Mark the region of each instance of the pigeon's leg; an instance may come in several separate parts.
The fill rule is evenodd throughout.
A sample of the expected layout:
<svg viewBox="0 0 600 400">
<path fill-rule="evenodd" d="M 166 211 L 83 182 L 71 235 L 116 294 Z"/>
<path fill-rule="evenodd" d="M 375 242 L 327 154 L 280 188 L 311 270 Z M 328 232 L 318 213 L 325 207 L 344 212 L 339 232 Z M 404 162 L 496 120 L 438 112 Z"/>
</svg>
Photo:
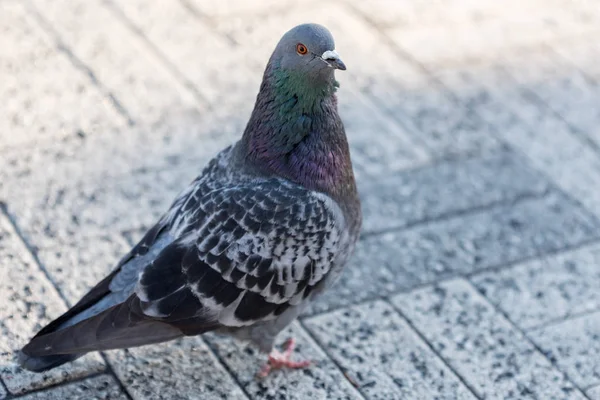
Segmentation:
<svg viewBox="0 0 600 400">
<path fill-rule="evenodd" d="M 284 345 L 285 349 L 282 353 L 274 349 L 269 355 L 268 362 L 263 366 L 257 376 L 264 379 L 272 370 L 284 368 L 299 369 L 308 367 L 312 362 L 308 360 L 296 362 L 290 359 L 295 347 L 295 341 L 293 338 L 289 338 Z"/>
</svg>

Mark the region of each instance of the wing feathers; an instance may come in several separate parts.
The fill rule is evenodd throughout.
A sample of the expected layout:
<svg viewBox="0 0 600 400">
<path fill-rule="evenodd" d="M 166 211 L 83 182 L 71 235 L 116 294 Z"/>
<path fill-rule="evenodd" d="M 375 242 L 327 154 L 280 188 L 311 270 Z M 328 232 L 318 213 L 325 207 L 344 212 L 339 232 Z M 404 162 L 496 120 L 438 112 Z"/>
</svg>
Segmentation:
<svg viewBox="0 0 600 400">
<path fill-rule="evenodd" d="M 35 338 L 21 350 L 27 355 L 39 357 L 60 354 L 76 354 L 99 350 L 106 350 L 118 348 L 131 347 L 160 342 L 182 336 L 182 332 L 173 326 L 147 318 L 141 311 L 137 297 L 132 296 L 125 302 L 110 308 L 93 317 L 66 328 Z"/>
<path fill-rule="evenodd" d="M 172 244 L 143 272 L 138 289 L 140 297 L 146 301 L 163 296 L 170 290 L 176 290 L 186 284 L 204 306 L 205 317 L 210 320 L 226 315 L 222 320 L 237 326 L 272 318 L 292 303 L 297 305 L 308 296 L 314 286 L 322 282 L 331 267 L 331 260 L 323 255 L 338 252 L 337 232 L 333 235 L 340 223 L 335 217 L 338 212 L 329 209 L 332 203 L 327 204 L 320 196 L 314 196 L 309 191 L 281 181 L 272 180 L 266 182 L 211 192 L 209 196 L 194 197 L 202 204 L 185 203 L 190 210 L 204 210 L 205 216 L 186 217 L 181 215 L 181 220 L 194 220 L 197 225 L 194 242 L 188 237 Z M 177 277 L 163 278 L 165 282 L 156 282 L 164 273 L 177 274 Z M 231 312 L 232 303 L 236 305 L 235 312 Z M 192 235 L 193 229 L 185 228 Z M 154 297 L 149 291 L 154 290 Z"/>
<path fill-rule="evenodd" d="M 332 266 L 332 256 L 338 253 L 340 246 L 341 212 L 334 203 L 299 186 L 276 179 L 249 182 L 228 187 L 219 187 L 213 179 L 197 179 L 193 189 L 186 190 L 165 216 L 120 263 L 117 269 L 95 287 L 73 308 L 41 331 L 23 350 L 28 356 L 43 357 L 59 354 L 77 354 L 90 351 L 137 346 L 205 332 L 220 327 L 237 327 L 275 318 L 291 307 L 299 305 L 317 287 L 324 281 Z M 74 324 L 61 326 L 82 311 L 90 310 L 105 297 L 117 293 L 126 300 Z M 46 366 L 55 361 L 48 359 Z"/>
</svg>

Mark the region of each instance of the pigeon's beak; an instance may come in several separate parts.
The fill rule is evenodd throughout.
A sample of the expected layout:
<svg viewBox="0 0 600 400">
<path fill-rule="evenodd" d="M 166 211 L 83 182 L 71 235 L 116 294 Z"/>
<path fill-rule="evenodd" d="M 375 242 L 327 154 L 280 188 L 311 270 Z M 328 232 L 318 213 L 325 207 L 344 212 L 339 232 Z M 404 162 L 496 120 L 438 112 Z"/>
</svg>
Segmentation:
<svg viewBox="0 0 600 400">
<path fill-rule="evenodd" d="M 325 51 L 321 57 L 329 66 L 335 69 L 344 70 L 346 70 L 346 66 L 340 58 L 338 54 L 335 50 L 327 50 L 329 51 Z"/>
</svg>

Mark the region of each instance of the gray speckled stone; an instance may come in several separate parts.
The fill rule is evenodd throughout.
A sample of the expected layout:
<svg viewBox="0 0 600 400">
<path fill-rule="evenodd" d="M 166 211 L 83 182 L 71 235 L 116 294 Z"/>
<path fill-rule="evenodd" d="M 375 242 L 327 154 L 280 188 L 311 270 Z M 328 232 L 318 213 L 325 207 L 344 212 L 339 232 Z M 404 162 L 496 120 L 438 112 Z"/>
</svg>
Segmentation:
<svg viewBox="0 0 600 400">
<path fill-rule="evenodd" d="M 473 277 L 472 281 L 481 293 L 504 310 L 512 321 L 525 329 L 545 324 L 549 322 L 562 319 L 570 315 L 594 310 L 600 308 L 600 269 L 600 246 L 596 244 L 584 248 L 536 260 L 498 271 L 487 272 Z"/>
<path fill-rule="evenodd" d="M 194 338 L 190 337 L 171 342 L 135 348 L 124 351 L 111 351 L 107 354 L 117 376 L 126 386 L 135 400 L 150 399 L 191 399 L 206 400 L 229 399 L 245 399 L 246 397 L 200 338 Z"/>
<path fill-rule="evenodd" d="M 256 374 L 268 359 L 266 355 L 243 343 L 227 337 L 220 337 L 213 335 L 207 335 L 208 339 L 215 348 L 219 356 L 232 372 L 238 381 L 251 398 L 277 400 L 326 399 L 361 399 L 360 394 L 356 390 L 318 346 L 296 322 L 278 336 L 277 345 L 280 346 L 289 337 L 295 337 L 297 346 L 292 359 L 299 360 L 313 360 L 313 365 L 305 369 L 295 370 L 274 371 L 266 379 L 257 379 Z"/>
<path fill-rule="evenodd" d="M 550 176 L 561 188 L 576 198 L 591 211 L 600 217 L 600 192 L 596 189 L 600 184 L 600 159 L 597 153 L 572 132 L 565 122 L 551 112 L 547 107 L 524 92 L 523 85 L 518 83 L 511 74 L 520 75 L 521 82 L 531 82 L 553 72 L 552 67 L 547 73 L 543 69 L 543 64 L 538 63 L 535 58 L 536 53 L 520 52 L 511 56 L 512 64 L 472 64 L 464 65 L 439 73 L 439 77 L 462 102 L 474 110 L 486 120 L 503 139 L 528 156 L 531 165 Z"/>
<path fill-rule="evenodd" d="M 398 23 L 388 31 L 389 36 L 406 52 L 430 69 L 441 68 L 448 64 L 463 60 L 470 61 L 495 57 L 517 47 L 532 48 L 539 48 L 547 41 L 557 40 L 561 37 L 578 35 L 596 32 L 598 20 L 589 17 L 587 9 L 594 9 L 593 2 L 580 2 L 576 3 L 558 1 L 549 3 L 542 0 L 531 0 L 526 2 L 510 1 L 499 4 L 475 1 L 462 1 L 443 7 L 433 7 L 427 3 L 421 3 L 422 12 L 413 24 L 418 25 L 406 27 L 403 23 Z M 430 20 L 436 13 L 436 8 L 441 20 L 438 24 Z M 404 18 L 411 18 L 410 13 Z"/>
<path fill-rule="evenodd" d="M 65 296 L 71 305 L 75 304 L 85 293 L 99 282 L 112 271 L 116 264 L 129 250 L 128 244 L 123 236 L 116 234 L 107 234 L 100 236 L 82 236 L 76 235 L 70 243 L 58 243 L 55 247 L 39 249 L 38 254 L 40 261 L 51 275 L 54 282 Z"/>
<path fill-rule="evenodd" d="M 535 93 L 547 106 L 558 114 L 579 131 L 581 135 L 586 135 L 596 141 L 596 146 L 600 145 L 600 132 L 597 128 L 600 123 L 600 111 L 597 105 L 600 103 L 600 81 L 595 81 L 581 72 L 576 66 L 570 64 L 564 58 L 552 51 L 542 50 L 528 53 L 525 57 L 516 58 L 511 60 L 506 67 L 519 83 L 521 87 Z"/>
<path fill-rule="evenodd" d="M 600 45 L 593 35 L 562 43 L 553 43 L 552 48 L 566 60 L 574 66 L 581 70 L 588 75 L 600 82 L 600 68 L 596 61 L 600 56 Z M 600 15 L 600 11 L 597 9 L 597 15 Z"/>
<path fill-rule="evenodd" d="M 533 107 L 521 95 L 521 89 L 512 76 L 504 69 L 504 65 L 498 60 L 492 60 L 487 62 L 459 64 L 435 72 L 435 76 L 450 90 L 456 98 L 479 115 L 501 135 L 503 129 L 508 129 L 512 126 L 521 123 L 516 117 L 513 109 L 529 110 Z M 505 103 L 506 99 L 512 100 L 515 104 Z"/>
<path fill-rule="evenodd" d="M 544 178 L 520 161 L 514 153 L 503 152 L 495 156 L 471 159 L 466 161 L 446 162 L 400 173 L 387 171 L 375 180 L 359 181 L 359 189 L 361 196 L 364 221 L 363 232 L 375 231 L 404 226 L 425 220 L 429 220 L 457 212 L 485 206 L 497 202 L 509 202 L 525 195 L 538 195 L 544 192 L 548 186 Z"/>
<path fill-rule="evenodd" d="M 597 128 L 600 123 L 600 111 L 597 106 L 600 102 L 600 81 L 594 81 L 579 71 L 574 68 L 559 77 L 543 82 L 535 90 L 537 95 L 557 113 L 562 117 L 576 130 L 580 132 L 579 134 L 589 137 L 596 142 L 596 146 L 600 146 L 600 132 Z"/>
<path fill-rule="evenodd" d="M 55 49 L 54 44 L 31 17 L 21 2 L 3 0 L 0 4 L 0 46 L 2 54 L 0 61 L 0 76 L 5 77 L 0 86 L 0 98 L 4 99 L 3 103 L 3 116 L 0 120 L 0 148 L 9 147 L 33 146 L 53 139 L 74 136 L 80 131 L 94 132 L 122 125 L 124 120 L 83 72 L 79 71 L 71 64 L 66 56 Z"/>
<path fill-rule="evenodd" d="M 499 151 L 503 146 L 481 118 L 471 110 L 450 99 L 445 90 L 438 87 L 433 82 L 428 84 L 426 88 L 420 88 L 415 92 L 408 91 L 397 98 L 389 107 L 390 112 L 395 113 L 400 123 L 408 127 L 413 134 L 423 141 L 435 158 L 458 158 L 466 155 L 487 154 Z M 382 108 L 387 105 L 381 104 Z"/>
<path fill-rule="evenodd" d="M 253 49 L 241 46 L 236 46 L 224 36 L 217 33 L 204 20 L 188 10 L 184 2 L 147 2 L 140 0 L 109 3 L 114 7 L 119 8 L 123 13 L 154 45 L 158 47 L 173 66 L 180 73 L 213 105 L 210 113 L 234 112 L 231 116 L 239 117 L 245 121 L 250 115 L 262 77 L 259 71 L 253 72 L 249 63 L 240 62 L 245 53 L 252 53 Z M 215 2 L 211 8 L 219 7 Z M 262 62 L 266 63 L 267 57 Z"/>
<path fill-rule="evenodd" d="M 566 373 L 571 380 L 580 387 L 587 387 L 600 384 L 600 313 L 586 315 L 530 331 L 528 335 L 562 371 Z"/>
<path fill-rule="evenodd" d="M 592 400 L 600 400 L 600 386 L 595 386 L 586 390 L 586 395 Z"/>
<path fill-rule="evenodd" d="M 338 96 L 339 111 L 344 124 L 350 147 L 353 164 L 359 182 L 369 181 L 380 176 L 396 173 L 407 168 L 412 168 L 427 162 L 430 158 L 424 147 L 419 145 L 411 138 L 409 133 L 372 103 L 364 94 L 359 93 L 351 82 L 339 89 Z"/>
<path fill-rule="evenodd" d="M 1 381 L 0 382 L 0 399 L 5 399 L 8 394 L 8 393 L 3 385 Z"/>
<path fill-rule="evenodd" d="M 194 177 L 189 174 L 177 174 L 176 169 L 163 171 L 151 171 L 104 181 L 89 180 L 69 181 L 62 177 L 48 178 L 37 186 L 31 185 L 20 191 L 25 195 L 21 202 L 16 201 L 17 193 L 9 194 L 10 211 L 15 215 L 26 237 L 38 248 L 54 248 L 82 244 L 84 237 L 93 237 L 118 235 L 119 231 L 150 225 L 167 209 L 168 205 L 180 190 L 184 188 Z M 42 180 L 42 170 L 36 172 L 36 176 Z"/>
<path fill-rule="evenodd" d="M 304 316 L 346 306 L 361 301 L 387 295 L 396 291 L 418 285 L 421 281 L 419 277 L 398 262 L 398 234 L 390 233 L 359 241 L 353 255 L 343 271 L 338 281 L 321 295 L 305 309 Z"/>
<path fill-rule="evenodd" d="M 593 218 L 562 195 L 552 192 L 547 197 L 525 200 L 515 204 L 503 205 L 468 215 L 429 223 L 409 229 L 367 237 L 360 241 L 355 254 L 344 271 L 339 281 L 308 309 L 307 314 L 326 310 L 366 299 L 378 297 L 458 274 L 470 273 L 482 269 L 498 266 L 566 247 L 597 237 L 598 231 Z"/>
<path fill-rule="evenodd" d="M 347 373 L 355 379 L 360 386 L 360 390 L 370 399 L 401 399 L 405 398 L 426 399 L 476 399 L 473 395 L 427 346 L 392 307 L 382 301 L 379 301 L 334 312 L 305 320 L 305 324 L 326 350 Z"/>
<path fill-rule="evenodd" d="M 14 231 L 5 218 L 0 213 L 0 270 L 2 274 L 0 285 L 0 376 L 11 393 L 17 394 L 78 378 L 104 370 L 104 364 L 98 354 L 87 355 L 71 364 L 57 368 L 48 372 L 37 374 L 22 370 L 14 361 L 14 351 L 20 349 L 39 329 L 66 310 L 65 306 L 54 288 L 39 269 Z"/>
<path fill-rule="evenodd" d="M 112 376 L 106 375 L 102 375 L 91 378 L 74 383 L 61 386 L 55 388 L 34 393 L 18 398 L 24 400 L 114 400 L 118 399 L 125 400 L 128 398 L 121 390 L 117 383 Z"/>
<path fill-rule="evenodd" d="M 239 137 L 247 121 L 229 116 L 204 115 L 196 111 L 176 110 L 155 124 L 148 125 L 144 124 L 105 131 L 100 134 L 90 134 L 82 131 L 77 135 L 58 141 L 44 141 L 43 146 L 36 146 L 3 151 L 3 156 L 0 160 L 0 194 L 5 189 L 15 190 L 8 179 L 12 176 L 50 180 L 69 174 L 68 178 L 75 181 L 85 178 L 91 181 L 128 175 L 153 169 L 159 170 L 185 162 L 195 163 L 197 168 L 202 168 L 202 162 Z M 44 168 L 45 176 L 37 176 L 40 168 Z"/>
<path fill-rule="evenodd" d="M 488 399 L 584 399 L 583 395 L 541 354 L 537 352 L 532 344 L 486 302 L 468 282 L 458 279 L 397 296 L 392 301 L 407 317 L 441 355 L 465 380 L 474 389 L 478 396 Z"/>
<path fill-rule="evenodd" d="M 152 224 L 167 208 L 175 196 L 197 176 L 211 157 L 231 142 L 234 129 L 223 120 L 213 120 L 210 126 L 198 125 L 198 116 L 189 118 L 181 118 L 176 127 L 168 124 L 144 129 L 139 128 L 58 143 L 38 148 L 8 152 L 0 158 L 0 197 L 6 200 L 28 239 L 38 247 L 52 247 L 57 241 L 72 242 L 74 235 L 97 235 L 115 231 L 133 229 Z M 157 141 L 149 141 L 148 134 Z"/>
<path fill-rule="evenodd" d="M 121 103 L 134 121 L 148 124 L 159 120 L 171 112 L 198 107 L 202 107 L 193 94 L 182 82 L 178 80 L 142 40 L 124 25 L 107 6 L 99 1 L 74 1 L 68 0 L 51 2 L 37 1 L 32 2 L 38 11 L 48 20 L 61 39 L 79 59 L 93 71 L 97 79 L 103 83 Z"/>
<path fill-rule="evenodd" d="M 231 0 L 220 1 L 215 3 L 209 0 L 190 0 L 189 3 L 194 4 L 202 14 L 206 14 L 216 18 L 237 17 L 256 17 L 256 14 L 262 16 L 267 13 L 277 13 L 287 9 L 292 6 L 300 4 L 309 6 L 314 4 L 314 0 L 263 0 L 259 1 Z"/>
<path fill-rule="evenodd" d="M 466 1 L 454 3 L 448 7 L 433 7 L 427 2 L 412 2 L 381 0 L 372 0 L 367 3 L 358 1 L 352 2 L 352 6 L 375 21 L 378 26 L 386 30 L 396 27 L 402 29 L 411 30 L 425 27 L 430 28 L 458 24 L 462 27 L 466 24 L 473 28 L 473 23 L 495 16 L 498 10 L 488 3 Z"/>
</svg>

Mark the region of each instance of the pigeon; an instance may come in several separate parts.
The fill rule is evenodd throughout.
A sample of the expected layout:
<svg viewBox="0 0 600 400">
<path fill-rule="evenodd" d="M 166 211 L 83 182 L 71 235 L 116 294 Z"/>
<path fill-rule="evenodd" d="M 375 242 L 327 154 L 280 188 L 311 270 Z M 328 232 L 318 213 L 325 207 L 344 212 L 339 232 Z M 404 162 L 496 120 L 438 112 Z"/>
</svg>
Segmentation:
<svg viewBox="0 0 600 400">
<path fill-rule="evenodd" d="M 259 374 L 264 377 L 274 368 L 304 368 L 310 361 L 291 361 L 294 339 L 287 340 L 284 353 L 273 348 L 276 336 L 295 319 L 315 297 L 334 282 L 353 252 L 360 231 L 362 216 L 346 134 L 337 109 L 335 70 L 346 70 L 345 65 L 336 51 L 331 33 L 319 24 L 302 24 L 283 34 L 268 62 L 252 113 L 240 140 L 218 153 L 191 184 L 177 196 L 170 208 L 117 265 L 115 269 L 64 314 L 41 329 L 17 355 L 18 362 L 25 369 L 39 373 L 74 360 L 89 352 L 148 345 L 213 331 L 250 342 L 269 357 Z"/>
</svg>

